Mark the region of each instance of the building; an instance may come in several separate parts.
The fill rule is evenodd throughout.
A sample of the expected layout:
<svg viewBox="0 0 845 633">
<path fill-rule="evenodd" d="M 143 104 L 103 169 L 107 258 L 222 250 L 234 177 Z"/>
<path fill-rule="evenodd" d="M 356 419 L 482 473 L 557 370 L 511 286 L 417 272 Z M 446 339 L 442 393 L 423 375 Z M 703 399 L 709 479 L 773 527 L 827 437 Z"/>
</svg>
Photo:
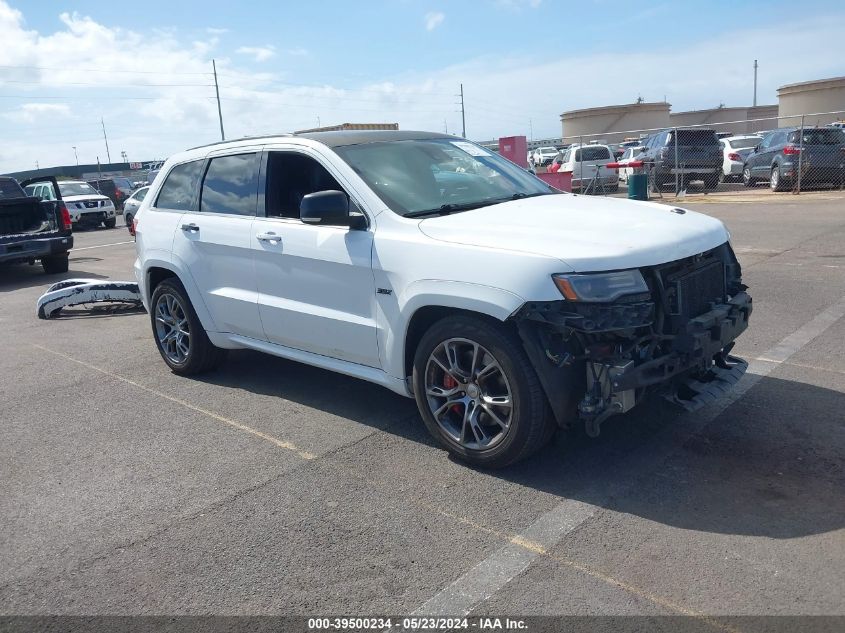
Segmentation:
<svg viewBox="0 0 845 633">
<path fill-rule="evenodd" d="M 682 127 L 698 125 L 712 126 L 719 132 L 730 132 L 734 134 L 743 134 L 772 129 L 777 126 L 778 110 L 778 105 L 763 105 L 761 106 L 739 107 L 722 107 L 673 113 L 669 113 L 670 127 Z"/>
<path fill-rule="evenodd" d="M 804 125 L 823 125 L 836 121 L 845 120 L 845 76 L 790 84 L 778 88 L 779 127 L 786 127 L 797 126 L 801 124 L 801 115 L 831 112 L 835 114 L 821 114 L 810 117 L 805 117 Z"/>
<path fill-rule="evenodd" d="M 156 168 L 161 165 L 161 161 L 150 161 L 139 163 L 111 163 L 70 165 L 47 167 L 34 170 L 28 170 L 4 174 L 3 175 L 12 177 L 19 181 L 44 177 L 55 177 L 63 179 L 88 180 L 118 176 L 127 177 L 134 181 L 146 181 L 150 170 Z"/>
<path fill-rule="evenodd" d="M 665 102 L 639 102 L 631 104 L 615 105 L 567 111 L 560 115 L 564 138 L 568 143 L 595 140 L 610 143 L 618 143 L 632 136 L 638 136 L 640 131 L 660 129 L 670 126 L 670 104 Z"/>
</svg>

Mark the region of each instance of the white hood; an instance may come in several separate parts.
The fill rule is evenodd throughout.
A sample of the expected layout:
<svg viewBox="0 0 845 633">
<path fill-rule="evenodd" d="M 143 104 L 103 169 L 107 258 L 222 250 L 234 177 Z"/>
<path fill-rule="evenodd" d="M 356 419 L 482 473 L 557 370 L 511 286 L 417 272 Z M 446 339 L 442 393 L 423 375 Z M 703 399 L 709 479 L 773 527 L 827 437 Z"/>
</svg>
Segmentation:
<svg viewBox="0 0 845 633">
<path fill-rule="evenodd" d="M 70 202 L 79 202 L 89 200 L 108 200 L 110 199 L 106 196 L 100 194 L 95 193 L 91 194 L 71 195 L 62 195 L 62 200 L 67 203 Z"/>
<path fill-rule="evenodd" d="M 721 221 L 686 209 L 683 213 L 672 212 L 676 207 L 653 203 L 629 201 L 623 199 L 563 194 L 542 196 L 509 202 L 421 221 L 419 227 L 424 234 L 433 239 L 482 247 L 515 251 L 558 258 L 576 272 L 589 272 L 655 265 L 683 258 L 709 250 L 727 241 L 730 236 Z"/>
</svg>

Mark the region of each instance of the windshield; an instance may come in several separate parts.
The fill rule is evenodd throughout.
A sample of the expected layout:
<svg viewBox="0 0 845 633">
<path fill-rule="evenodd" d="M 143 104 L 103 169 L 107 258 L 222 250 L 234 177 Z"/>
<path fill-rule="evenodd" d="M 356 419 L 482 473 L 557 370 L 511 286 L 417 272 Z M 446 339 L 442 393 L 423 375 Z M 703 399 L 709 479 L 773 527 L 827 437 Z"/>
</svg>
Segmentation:
<svg viewBox="0 0 845 633">
<path fill-rule="evenodd" d="M 401 215 L 447 212 L 479 207 L 521 197 L 557 193 L 554 189 L 506 159 L 470 142 L 450 139 L 427 139 L 368 143 L 334 148 L 336 153 L 347 162 L 390 208 Z"/>
<path fill-rule="evenodd" d="M 740 149 L 751 148 L 755 147 L 760 143 L 761 139 L 758 137 L 744 137 L 742 138 L 734 138 L 729 141 L 731 147 L 735 149 Z"/>
<path fill-rule="evenodd" d="M 59 182 L 59 189 L 62 195 L 63 196 L 86 195 L 97 195 L 98 193 L 95 189 L 86 183 L 64 182 L 66 183 Z"/>
</svg>

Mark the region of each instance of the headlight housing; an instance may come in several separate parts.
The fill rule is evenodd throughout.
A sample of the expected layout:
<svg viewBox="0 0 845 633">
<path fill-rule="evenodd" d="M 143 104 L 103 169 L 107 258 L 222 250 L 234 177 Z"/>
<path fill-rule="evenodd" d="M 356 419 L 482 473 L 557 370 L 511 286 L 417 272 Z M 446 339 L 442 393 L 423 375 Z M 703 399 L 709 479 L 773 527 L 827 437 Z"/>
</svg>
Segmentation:
<svg viewBox="0 0 845 633">
<path fill-rule="evenodd" d="M 648 287 L 640 271 L 636 269 L 604 273 L 584 274 L 556 274 L 552 276 L 554 282 L 564 297 L 571 301 L 594 302 L 612 302 L 622 296 L 649 292 Z"/>
</svg>

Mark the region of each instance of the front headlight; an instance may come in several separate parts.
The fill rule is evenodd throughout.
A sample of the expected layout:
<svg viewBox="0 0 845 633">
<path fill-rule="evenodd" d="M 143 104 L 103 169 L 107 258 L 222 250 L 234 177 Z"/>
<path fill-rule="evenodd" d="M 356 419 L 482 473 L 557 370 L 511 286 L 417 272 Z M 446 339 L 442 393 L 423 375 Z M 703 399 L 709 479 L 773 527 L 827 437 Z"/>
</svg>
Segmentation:
<svg viewBox="0 0 845 633">
<path fill-rule="evenodd" d="M 647 284 L 639 270 L 634 269 L 607 273 L 583 274 L 557 274 L 552 276 L 555 284 L 566 299 L 572 301 L 599 302 L 611 302 L 625 295 L 649 292 Z"/>
</svg>

